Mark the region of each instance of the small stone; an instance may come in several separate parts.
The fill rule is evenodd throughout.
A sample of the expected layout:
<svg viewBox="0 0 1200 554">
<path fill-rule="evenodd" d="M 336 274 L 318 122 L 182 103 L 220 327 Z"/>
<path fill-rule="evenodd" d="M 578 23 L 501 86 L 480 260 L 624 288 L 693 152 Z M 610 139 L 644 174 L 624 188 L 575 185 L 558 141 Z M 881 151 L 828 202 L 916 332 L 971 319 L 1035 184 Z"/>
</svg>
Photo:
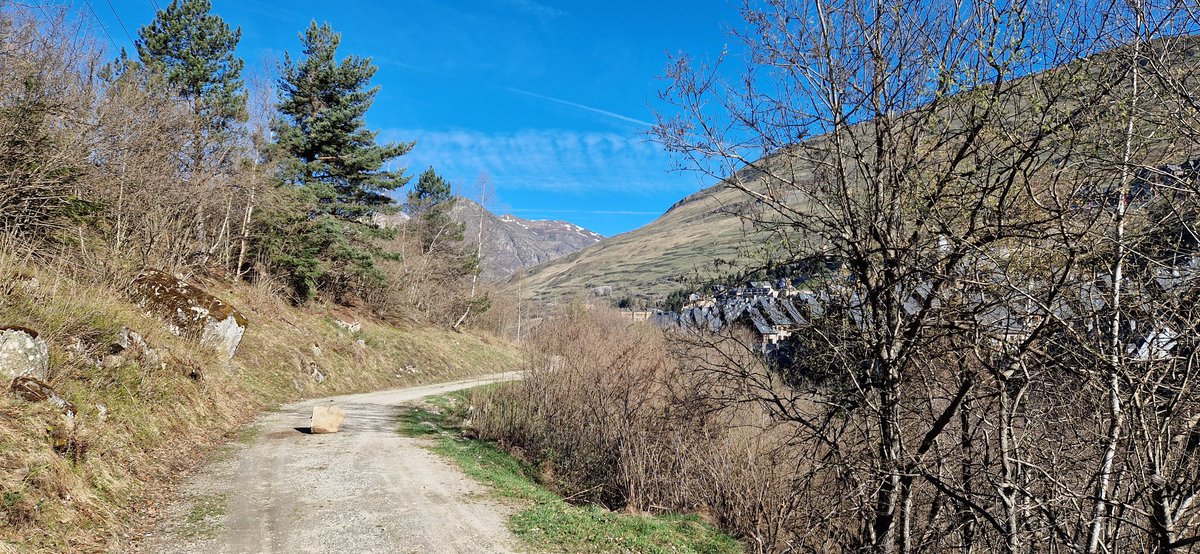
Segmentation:
<svg viewBox="0 0 1200 554">
<path fill-rule="evenodd" d="M 335 406 L 314 406 L 311 422 L 310 431 L 314 434 L 321 434 L 334 433 L 338 432 L 345 419 L 345 413 L 342 409 Z"/>
<path fill-rule="evenodd" d="M 101 364 L 104 368 L 113 369 L 120 367 L 124 364 L 125 360 L 123 356 L 116 354 L 110 354 L 104 356 L 101 362 Z"/>
<path fill-rule="evenodd" d="M 364 339 L 358 339 L 355 341 L 356 345 L 364 349 L 367 345 Z"/>
</svg>

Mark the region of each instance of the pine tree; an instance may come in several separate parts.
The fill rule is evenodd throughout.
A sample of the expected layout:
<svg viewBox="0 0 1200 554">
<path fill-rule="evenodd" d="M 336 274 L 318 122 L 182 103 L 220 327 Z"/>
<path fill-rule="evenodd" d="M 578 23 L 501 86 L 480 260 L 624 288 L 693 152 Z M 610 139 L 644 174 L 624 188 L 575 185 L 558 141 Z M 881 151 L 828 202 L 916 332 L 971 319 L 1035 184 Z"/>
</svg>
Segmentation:
<svg viewBox="0 0 1200 554">
<path fill-rule="evenodd" d="M 430 254 L 436 251 L 460 251 L 464 236 L 465 225 L 452 220 L 449 213 L 455 202 L 450 185 L 430 167 L 420 175 L 416 185 L 409 191 L 404 209 L 407 214 L 413 218 L 419 234 L 423 251 Z"/>
<path fill-rule="evenodd" d="M 245 63 L 234 54 L 241 37 L 241 28 L 233 29 L 219 16 L 211 13 L 210 0 L 173 0 L 166 8 L 158 12 L 151 24 L 139 28 L 136 48 L 141 64 L 152 72 L 163 77 L 173 92 L 189 102 L 208 133 L 225 133 L 247 118 L 247 95 L 241 74 Z"/>
<path fill-rule="evenodd" d="M 281 177 L 287 182 L 307 188 L 317 197 L 320 211 L 345 220 L 353 220 L 385 209 L 393 202 L 387 193 L 404 185 L 409 180 L 402 172 L 382 169 L 385 163 L 409 152 L 415 143 L 376 144 L 377 132 L 365 128 L 365 115 L 380 88 L 368 86 L 377 69 L 370 59 L 350 55 L 339 62 L 336 57 L 341 38 L 327 23 L 319 25 L 314 21 L 302 36 L 303 58 L 298 60 L 287 54 L 281 67 L 279 116 L 274 125 L 279 149 L 283 156 Z"/>
<path fill-rule="evenodd" d="M 365 222 L 370 215 L 396 209 L 389 193 L 409 181 L 402 171 L 384 170 L 384 164 L 409 152 L 415 143 L 376 144 L 377 132 L 365 128 L 365 116 L 379 89 L 369 84 L 377 69 L 368 58 L 352 56 L 337 60 L 340 37 L 327 23 L 319 25 L 314 21 L 301 36 L 304 54 L 298 60 L 287 53 L 281 66 L 280 99 L 272 129 L 277 137 L 273 155 L 278 163 L 280 184 L 288 188 L 289 194 L 303 204 L 300 218 L 289 212 L 270 226 L 261 240 L 268 260 L 289 276 L 299 299 L 309 299 L 321 290 L 340 300 L 352 294 L 363 296 L 386 281 L 376 261 L 397 256 L 381 249 L 375 240 L 391 234 Z"/>
</svg>

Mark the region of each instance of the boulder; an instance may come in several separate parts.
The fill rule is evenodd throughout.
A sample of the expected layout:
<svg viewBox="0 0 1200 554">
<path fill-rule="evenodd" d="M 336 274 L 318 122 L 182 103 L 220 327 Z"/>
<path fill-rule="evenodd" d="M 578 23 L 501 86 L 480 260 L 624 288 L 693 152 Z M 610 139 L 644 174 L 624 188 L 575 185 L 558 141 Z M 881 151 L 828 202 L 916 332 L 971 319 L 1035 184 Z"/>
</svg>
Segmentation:
<svg viewBox="0 0 1200 554">
<path fill-rule="evenodd" d="M 337 433 L 345 419 L 345 413 L 342 409 L 335 406 L 315 406 L 313 411 L 310 428 L 311 433 L 318 434 Z"/>
<path fill-rule="evenodd" d="M 356 334 L 360 332 L 362 324 L 358 321 L 345 321 L 337 318 L 334 323 L 339 327 L 345 330 L 351 334 Z"/>
<path fill-rule="evenodd" d="M 39 380 L 47 379 L 49 364 L 49 349 L 45 340 L 34 330 L 22 327 L 10 326 L 0 328 L 0 374 L 10 379 L 25 376 L 31 376 Z"/>
<path fill-rule="evenodd" d="M 31 402 L 47 402 L 69 416 L 73 416 L 76 412 L 75 406 L 56 392 L 50 385 L 34 377 L 28 376 L 20 376 L 15 379 L 10 386 L 10 391 L 24 400 Z"/>
<path fill-rule="evenodd" d="M 132 282 L 129 288 L 130 295 L 143 307 L 167 321 L 169 331 L 175 334 L 198 340 L 201 344 L 214 346 L 232 359 L 245 332 L 247 320 L 238 310 L 215 296 L 161 271 L 148 270 L 139 274 Z"/>
</svg>

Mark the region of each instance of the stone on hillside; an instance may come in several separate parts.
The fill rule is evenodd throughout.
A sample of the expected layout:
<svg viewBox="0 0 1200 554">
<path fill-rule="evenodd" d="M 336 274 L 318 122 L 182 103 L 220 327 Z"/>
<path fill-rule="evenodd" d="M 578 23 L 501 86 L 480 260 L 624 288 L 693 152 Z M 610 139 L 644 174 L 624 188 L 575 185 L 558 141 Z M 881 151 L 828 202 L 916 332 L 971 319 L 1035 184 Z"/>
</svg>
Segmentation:
<svg viewBox="0 0 1200 554">
<path fill-rule="evenodd" d="M 76 411 L 75 406 L 60 395 L 49 385 L 39 379 L 29 376 L 20 376 L 15 379 L 10 386 L 10 391 L 25 400 L 31 402 L 47 402 L 54 406 L 67 415 L 73 416 Z"/>
<path fill-rule="evenodd" d="M 139 304 L 167 321 L 169 330 L 175 334 L 199 340 L 201 344 L 214 346 L 232 359 L 245 332 L 247 321 L 239 311 L 223 301 L 202 290 L 161 271 L 149 270 L 138 275 L 129 286 L 130 293 Z"/>
<path fill-rule="evenodd" d="M 39 337 L 37 332 L 27 328 L 11 326 L 9 327 L 0 327 L 0 373 L 9 379 L 25 376 L 31 376 L 40 380 L 46 380 L 49 366 L 49 349 L 45 340 Z"/>
<path fill-rule="evenodd" d="M 361 322 L 357 321 L 348 322 L 343 320 L 338 319 L 334 321 L 338 326 L 352 334 L 355 334 L 361 331 Z"/>
<path fill-rule="evenodd" d="M 320 370 L 320 367 L 314 362 L 310 362 L 309 366 L 311 370 L 310 377 L 319 384 L 324 382 L 326 379 L 326 374 Z"/>
<path fill-rule="evenodd" d="M 125 358 L 132 358 L 138 360 L 143 367 L 150 368 L 161 368 L 165 367 L 161 356 L 154 348 L 150 347 L 146 340 L 138 333 L 123 326 L 116 342 L 109 346 L 110 355 L 115 355 Z M 106 365 L 103 359 L 101 365 Z"/>
<path fill-rule="evenodd" d="M 318 434 L 337 433 L 345 419 L 345 413 L 342 409 L 335 406 L 315 406 L 313 411 L 310 428 L 311 433 Z"/>
</svg>

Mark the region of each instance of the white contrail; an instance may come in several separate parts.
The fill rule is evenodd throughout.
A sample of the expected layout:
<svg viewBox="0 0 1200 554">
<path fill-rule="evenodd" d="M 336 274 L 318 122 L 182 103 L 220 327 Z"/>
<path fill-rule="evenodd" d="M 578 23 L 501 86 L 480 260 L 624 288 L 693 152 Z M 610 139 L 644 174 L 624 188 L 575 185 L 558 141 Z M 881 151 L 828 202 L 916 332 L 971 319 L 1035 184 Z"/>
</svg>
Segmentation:
<svg viewBox="0 0 1200 554">
<path fill-rule="evenodd" d="M 603 115 L 620 120 L 647 127 L 653 127 L 654 124 L 646 121 L 633 118 L 609 111 L 554 97 L 544 95 L 511 87 L 501 86 L 500 88 L 511 92 L 561 104 L 583 110 Z"/>
</svg>

